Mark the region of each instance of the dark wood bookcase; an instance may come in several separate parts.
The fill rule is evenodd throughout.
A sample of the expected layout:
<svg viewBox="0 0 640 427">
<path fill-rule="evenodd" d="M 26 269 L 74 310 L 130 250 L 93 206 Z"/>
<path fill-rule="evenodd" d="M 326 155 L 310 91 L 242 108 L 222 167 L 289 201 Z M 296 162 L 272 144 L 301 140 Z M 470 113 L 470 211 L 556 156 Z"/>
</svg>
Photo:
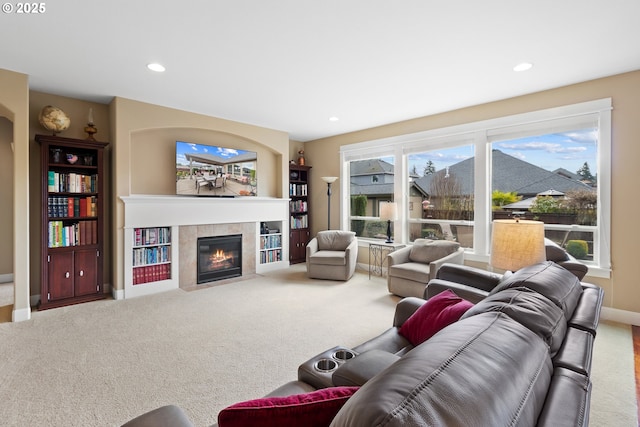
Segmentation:
<svg viewBox="0 0 640 427">
<path fill-rule="evenodd" d="M 39 309 L 47 309 L 106 298 L 103 289 L 103 238 L 104 216 L 103 212 L 104 198 L 103 184 L 106 177 L 104 173 L 104 150 L 108 143 L 88 140 L 82 140 L 53 136 L 37 135 L 35 139 L 41 146 L 41 291 Z"/>
<path fill-rule="evenodd" d="M 290 225 L 289 260 L 291 264 L 305 262 L 306 256 L 306 246 L 310 239 L 310 219 L 309 208 L 310 192 L 309 179 L 311 166 L 290 164 L 289 171 L 289 192 L 290 204 L 289 215 Z"/>
</svg>

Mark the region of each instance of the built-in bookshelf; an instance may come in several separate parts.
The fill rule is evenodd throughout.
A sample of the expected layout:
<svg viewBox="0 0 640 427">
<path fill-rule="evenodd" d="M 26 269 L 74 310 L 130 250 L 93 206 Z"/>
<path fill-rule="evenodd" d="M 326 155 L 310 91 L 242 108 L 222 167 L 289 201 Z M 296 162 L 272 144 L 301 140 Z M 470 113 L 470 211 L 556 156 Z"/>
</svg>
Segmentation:
<svg viewBox="0 0 640 427">
<path fill-rule="evenodd" d="M 282 237 L 281 222 L 263 222 L 260 224 L 259 247 L 259 260 L 260 264 L 268 264 L 282 261 L 282 257 L 283 249 L 282 244 L 283 242 Z"/>
<path fill-rule="evenodd" d="M 290 263 L 300 263 L 305 261 L 306 253 L 306 244 L 308 243 L 310 234 L 310 226 L 309 203 L 310 198 L 309 177 L 311 166 L 291 164 L 289 168 L 289 257 Z"/>
<path fill-rule="evenodd" d="M 171 279 L 171 227 L 152 227 L 150 228 L 137 228 L 133 229 L 132 263 L 132 282 L 134 286 L 145 283 L 154 282 Z"/>
<path fill-rule="evenodd" d="M 41 167 L 41 284 L 39 309 L 46 309 L 105 298 L 103 287 L 103 239 L 104 217 L 103 213 L 104 151 L 108 143 L 89 140 L 82 140 L 46 135 L 37 135 L 36 140 L 40 145 Z"/>
</svg>

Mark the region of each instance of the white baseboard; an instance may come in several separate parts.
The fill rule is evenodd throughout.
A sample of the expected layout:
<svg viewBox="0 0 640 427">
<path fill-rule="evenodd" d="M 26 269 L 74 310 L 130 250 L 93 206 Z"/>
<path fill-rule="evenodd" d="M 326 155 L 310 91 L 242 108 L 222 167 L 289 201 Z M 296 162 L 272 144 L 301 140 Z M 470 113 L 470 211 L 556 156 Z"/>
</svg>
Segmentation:
<svg viewBox="0 0 640 427">
<path fill-rule="evenodd" d="M 606 307 L 603 307 L 601 313 L 601 319 L 606 320 L 614 321 L 627 324 L 640 326 L 640 313 L 628 311 Z"/>
<path fill-rule="evenodd" d="M 31 317 L 31 309 L 29 308 L 24 309 L 13 310 L 12 313 L 12 322 L 17 322 L 29 320 Z"/>
<path fill-rule="evenodd" d="M 122 289 L 113 289 L 112 287 L 112 297 L 116 300 L 120 300 L 124 299 L 124 290 Z"/>
<path fill-rule="evenodd" d="M 14 275 L 12 274 L 0 274 L 0 283 L 10 283 L 14 281 Z"/>
</svg>

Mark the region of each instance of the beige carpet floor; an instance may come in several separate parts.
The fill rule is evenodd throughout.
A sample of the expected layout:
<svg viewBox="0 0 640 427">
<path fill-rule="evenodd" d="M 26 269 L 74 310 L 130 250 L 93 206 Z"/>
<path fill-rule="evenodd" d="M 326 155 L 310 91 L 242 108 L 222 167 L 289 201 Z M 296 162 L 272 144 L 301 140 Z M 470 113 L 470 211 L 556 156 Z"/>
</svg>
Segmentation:
<svg viewBox="0 0 640 427">
<path fill-rule="evenodd" d="M 171 403 L 181 406 L 198 427 L 214 423 L 219 410 L 237 401 L 260 397 L 285 382 L 296 378 L 298 364 L 335 345 L 354 346 L 390 327 L 397 298 L 388 294 L 385 280 L 359 272 L 348 282 L 314 281 L 306 278 L 303 264 L 242 281 L 187 292 L 179 290 L 123 301 L 107 300 L 33 313 L 31 321 L 0 324 L 0 426 L 116 426 L 148 410 Z M 637 426 L 633 378 L 633 356 L 629 325 L 603 323 L 599 328 L 594 357 L 591 426 Z"/>
</svg>

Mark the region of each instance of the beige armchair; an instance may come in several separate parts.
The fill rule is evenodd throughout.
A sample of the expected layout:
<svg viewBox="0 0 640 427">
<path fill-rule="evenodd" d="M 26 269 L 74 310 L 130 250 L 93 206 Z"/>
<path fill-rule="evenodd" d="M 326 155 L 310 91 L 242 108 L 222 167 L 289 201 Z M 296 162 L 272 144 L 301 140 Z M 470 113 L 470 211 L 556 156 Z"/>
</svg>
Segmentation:
<svg viewBox="0 0 640 427">
<path fill-rule="evenodd" d="M 445 263 L 462 264 L 464 259 L 464 249 L 459 243 L 450 241 L 440 240 L 416 239 L 413 245 L 405 247 L 387 255 L 388 271 L 387 279 L 389 292 L 402 297 L 412 297 L 424 298 L 425 289 L 428 282 L 436 277 L 437 270 Z"/>
<path fill-rule="evenodd" d="M 336 280 L 348 280 L 354 273 L 356 265 L 358 248 L 357 239 L 354 232 L 337 230 L 321 231 L 312 239 L 308 242 L 306 249 L 306 259 L 307 273 L 310 278 Z"/>
</svg>

